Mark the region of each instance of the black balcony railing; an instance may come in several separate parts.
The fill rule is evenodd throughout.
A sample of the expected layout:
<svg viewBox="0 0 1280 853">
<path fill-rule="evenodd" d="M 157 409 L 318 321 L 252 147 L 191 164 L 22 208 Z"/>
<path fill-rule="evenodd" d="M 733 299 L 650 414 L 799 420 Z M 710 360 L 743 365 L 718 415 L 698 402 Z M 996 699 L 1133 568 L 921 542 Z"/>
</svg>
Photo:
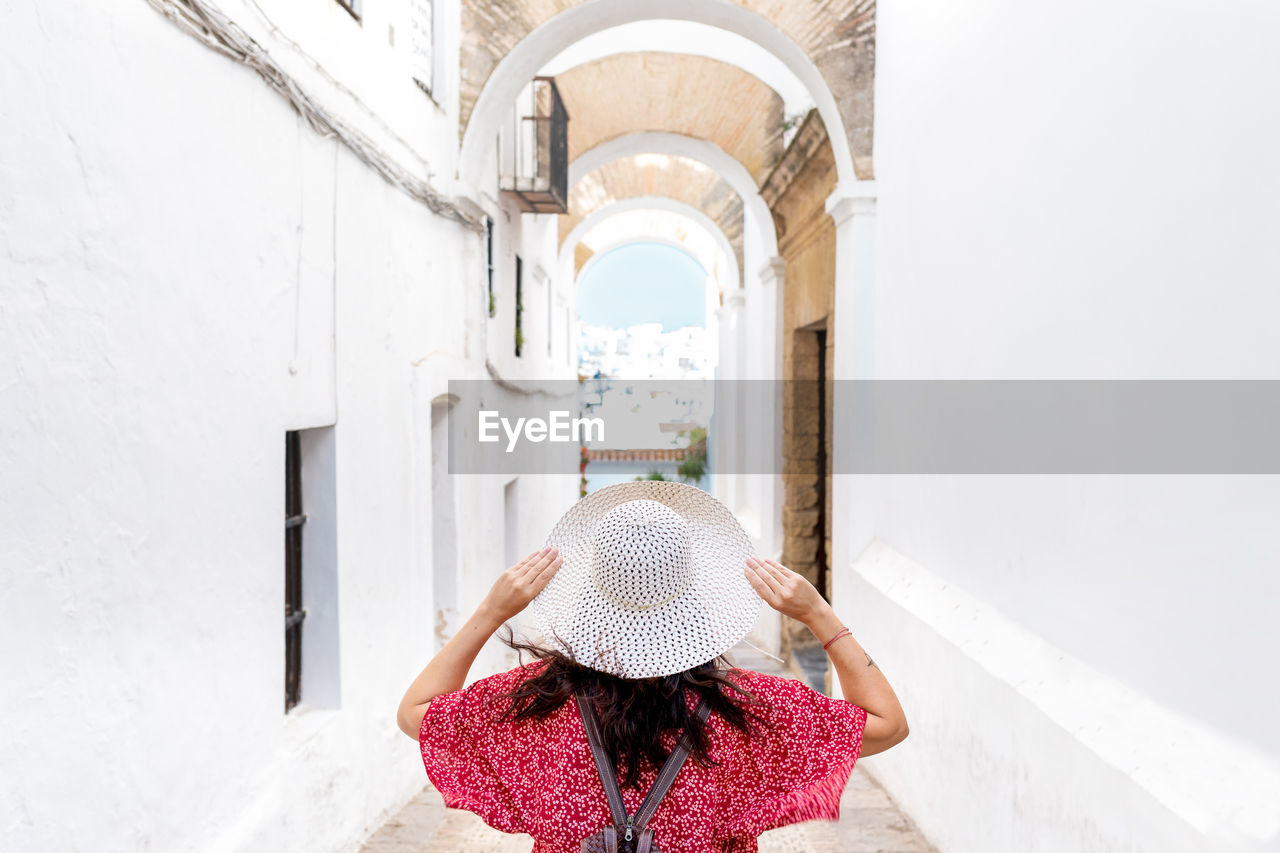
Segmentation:
<svg viewBox="0 0 1280 853">
<path fill-rule="evenodd" d="M 553 77 L 536 77 L 518 102 L 512 120 L 502 134 L 500 145 L 501 190 L 516 200 L 522 211 L 537 213 L 566 213 L 568 198 L 568 115 Z"/>
</svg>

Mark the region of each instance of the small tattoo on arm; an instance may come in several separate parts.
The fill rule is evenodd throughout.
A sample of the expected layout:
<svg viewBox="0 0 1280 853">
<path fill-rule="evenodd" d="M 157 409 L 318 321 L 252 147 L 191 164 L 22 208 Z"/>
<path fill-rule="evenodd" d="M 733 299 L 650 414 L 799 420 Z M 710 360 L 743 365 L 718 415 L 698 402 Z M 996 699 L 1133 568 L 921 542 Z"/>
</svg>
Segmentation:
<svg viewBox="0 0 1280 853">
<path fill-rule="evenodd" d="M 872 667 L 877 665 L 875 663 L 869 654 L 864 649 L 864 654 L 867 659 L 867 667 Z"/>
</svg>

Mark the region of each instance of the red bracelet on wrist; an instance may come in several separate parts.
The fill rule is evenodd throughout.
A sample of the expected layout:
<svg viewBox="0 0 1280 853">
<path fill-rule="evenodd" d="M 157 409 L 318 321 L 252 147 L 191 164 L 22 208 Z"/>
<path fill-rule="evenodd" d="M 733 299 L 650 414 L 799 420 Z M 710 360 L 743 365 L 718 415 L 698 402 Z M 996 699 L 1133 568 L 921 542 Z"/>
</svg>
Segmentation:
<svg viewBox="0 0 1280 853">
<path fill-rule="evenodd" d="M 846 627 L 840 629 L 832 638 L 823 645 L 824 651 L 831 645 L 839 639 L 845 636 L 851 636 L 851 631 Z"/>
</svg>

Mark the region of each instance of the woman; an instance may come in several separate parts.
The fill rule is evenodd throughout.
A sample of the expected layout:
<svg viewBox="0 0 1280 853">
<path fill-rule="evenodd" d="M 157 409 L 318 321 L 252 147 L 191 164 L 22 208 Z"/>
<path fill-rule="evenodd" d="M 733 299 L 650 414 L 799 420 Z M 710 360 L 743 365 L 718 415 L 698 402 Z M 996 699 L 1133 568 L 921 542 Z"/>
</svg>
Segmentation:
<svg viewBox="0 0 1280 853">
<path fill-rule="evenodd" d="M 473 811 L 498 830 L 533 835 L 535 853 L 576 853 L 581 849 L 659 849 L 665 853 L 743 853 L 756 850 L 756 836 L 766 830 L 805 819 L 837 819 L 840 794 L 858 757 L 886 750 L 907 737 L 906 716 L 884 676 L 810 582 L 777 563 L 754 556 L 744 530 L 727 508 L 700 488 L 650 480 L 606 487 L 580 500 L 558 523 L 545 546 L 502 574 L 471 618 L 426 667 L 405 693 L 398 712 L 399 728 L 418 741 L 427 772 L 449 806 Z M 845 699 L 830 699 L 793 680 L 732 668 L 722 656 L 754 626 L 762 602 L 806 625 L 827 648 Z M 534 651 L 538 660 L 461 688 L 478 651 L 495 631 L 530 605 L 547 649 L 511 642 L 512 646 Z M 659 778 L 671 784 L 664 797 L 659 789 L 640 815 L 641 803 Z M 601 846 L 580 846 L 591 835 Z M 609 799 L 616 780 L 622 790 Z"/>
</svg>

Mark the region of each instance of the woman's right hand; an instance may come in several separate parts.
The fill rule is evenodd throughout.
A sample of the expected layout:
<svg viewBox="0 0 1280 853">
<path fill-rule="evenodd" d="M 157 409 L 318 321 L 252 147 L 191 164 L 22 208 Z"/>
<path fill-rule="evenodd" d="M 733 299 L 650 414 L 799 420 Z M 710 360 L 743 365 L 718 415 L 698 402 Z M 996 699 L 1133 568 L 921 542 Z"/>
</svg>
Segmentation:
<svg viewBox="0 0 1280 853">
<path fill-rule="evenodd" d="M 549 582 L 563 563 L 556 548 L 548 546 L 532 553 L 498 577 L 480 608 L 491 614 L 500 624 L 512 618 L 524 610 Z"/>
<path fill-rule="evenodd" d="M 546 585 L 558 570 L 562 562 L 556 549 L 547 547 L 533 553 L 500 575 L 481 604 L 468 620 L 433 658 L 406 691 L 397 712 L 397 721 L 400 728 L 409 737 L 418 738 L 428 703 L 436 697 L 462 688 L 473 662 L 486 641 L 501 624 L 521 612 Z"/>
<path fill-rule="evenodd" d="M 756 592 L 770 607 L 807 625 L 830 608 L 829 604 L 806 578 L 774 561 L 753 556 L 746 560 L 746 577 Z"/>
</svg>

